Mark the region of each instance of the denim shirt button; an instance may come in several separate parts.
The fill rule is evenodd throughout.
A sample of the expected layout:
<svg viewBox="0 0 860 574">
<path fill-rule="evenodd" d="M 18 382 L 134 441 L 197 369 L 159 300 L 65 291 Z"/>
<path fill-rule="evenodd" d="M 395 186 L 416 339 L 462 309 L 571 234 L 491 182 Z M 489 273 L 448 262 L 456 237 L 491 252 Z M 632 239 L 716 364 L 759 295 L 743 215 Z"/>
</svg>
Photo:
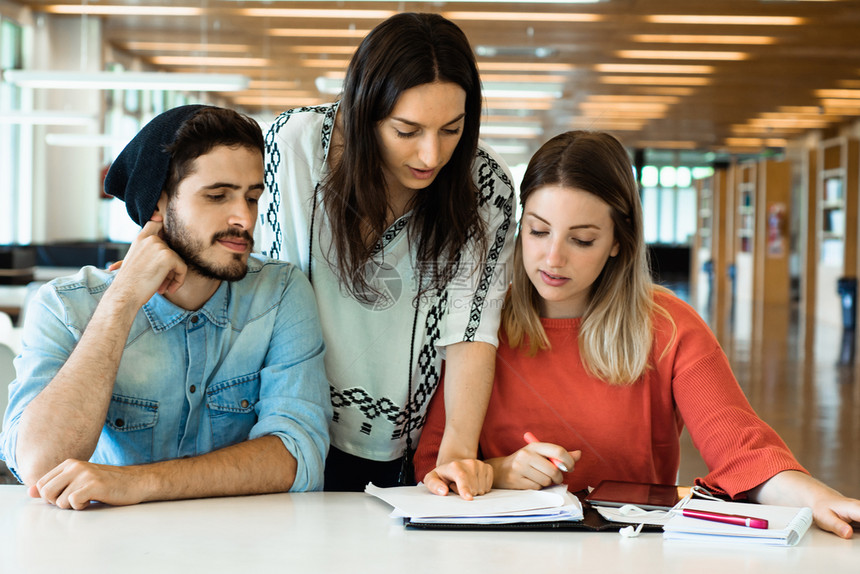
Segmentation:
<svg viewBox="0 0 860 574">
<path fill-rule="evenodd" d="M 195 385 L 191 385 L 189 390 L 192 394 L 196 392 L 196 387 Z"/>
<path fill-rule="evenodd" d="M 117 418 L 115 421 L 115 426 L 119 428 L 123 427 L 124 425 L 124 420 L 120 418 Z"/>
<path fill-rule="evenodd" d="M 191 315 L 191 321 L 194 325 L 195 324 L 197 323 L 199 319 L 197 315 L 193 315 L 192 317 Z"/>
<path fill-rule="evenodd" d="M 248 400 L 242 400 L 241 402 L 241 406 L 242 408 L 246 408 L 250 405 L 249 404 Z"/>
</svg>

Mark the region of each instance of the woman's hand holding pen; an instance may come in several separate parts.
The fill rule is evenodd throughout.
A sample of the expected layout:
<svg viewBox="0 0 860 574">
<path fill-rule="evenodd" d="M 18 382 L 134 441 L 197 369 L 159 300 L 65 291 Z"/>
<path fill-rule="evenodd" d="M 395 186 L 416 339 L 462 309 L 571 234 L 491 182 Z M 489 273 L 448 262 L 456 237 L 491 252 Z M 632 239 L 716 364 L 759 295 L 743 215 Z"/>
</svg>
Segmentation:
<svg viewBox="0 0 860 574">
<path fill-rule="evenodd" d="M 575 463 L 581 458 L 581 451 L 566 451 L 563 447 L 551 443 L 539 442 L 531 442 L 525 446 L 507 457 L 500 457 L 485 461 L 492 466 L 494 478 L 493 488 L 522 489 L 538 489 L 563 482 L 565 476 L 559 466 L 564 466 L 568 472 L 573 471 Z M 560 465 L 555 463 L 550 459 L 555 459 Z"/>
</svg>

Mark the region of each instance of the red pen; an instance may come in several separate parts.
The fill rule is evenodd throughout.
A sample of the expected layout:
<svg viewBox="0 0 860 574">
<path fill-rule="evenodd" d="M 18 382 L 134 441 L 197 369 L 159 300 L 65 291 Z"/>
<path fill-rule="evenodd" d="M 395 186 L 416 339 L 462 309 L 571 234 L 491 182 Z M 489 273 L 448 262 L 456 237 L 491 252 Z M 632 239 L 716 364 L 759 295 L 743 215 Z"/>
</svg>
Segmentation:
<svg viewBox="0 0 860 574">
<path fill-rule="evenodd" d="M 768 521 L 765 519 L 729 514 L 689 509 L 682 509 L 682 516 L 693 518 L 735 525 L 743 526 L 760 529 L 768 529 Z"/>
<path fill-rule="evenodd" d="M 557 468 L 563 472 L 569 472 L 568 468 L 559 460 L 550 456 L 549 459 Z M 530 444 L 540 442 L 533 433 L 527 431 L 524 435 L 524 440 Z"/>
</svg>

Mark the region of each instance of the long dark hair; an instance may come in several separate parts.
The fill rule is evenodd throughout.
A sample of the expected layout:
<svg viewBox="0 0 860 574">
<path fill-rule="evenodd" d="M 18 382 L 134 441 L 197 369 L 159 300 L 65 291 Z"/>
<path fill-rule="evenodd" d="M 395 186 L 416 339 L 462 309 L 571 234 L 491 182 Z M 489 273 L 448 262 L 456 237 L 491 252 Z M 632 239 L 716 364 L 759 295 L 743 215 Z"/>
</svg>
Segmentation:
<svg viewBox="0 0 860 574">
<path fill-rule="evenodd" d="M 436 14 L 403 13 L 391 17 L 374 28 L 363 40 L 352 58 L 347 71 L 340 106 L 343 146 L 336 150 L 329 175 L 323 183 L 322 203 L 331 223 L 335 257 L 327 256 L 342 285 L 356 298 L 365 299 L 375 291 L 368 285 L 365 267 L 387 227 L 388 201 L 376 131 L 378 123 L 390 115 L 399 97 L 407 89 L 433 82 L 453 82 L 464 89 L 466 97 L 463 133 L 453 154 L 431 185 L 416 195 L 411 206 L 413 213 L 409 228 L 410 240 L 417 242 L 417 264 L 422 275 L 420 289 L 442 289 L 456 273 L 464 247 L 473 236 L 485 242 L 483 225 L 478 212 L 477 190 L 470 171 L 477 149 L 482 104 L 480 80 L 474 55 L 464 34 L 455 24 Z"/>
</svg>

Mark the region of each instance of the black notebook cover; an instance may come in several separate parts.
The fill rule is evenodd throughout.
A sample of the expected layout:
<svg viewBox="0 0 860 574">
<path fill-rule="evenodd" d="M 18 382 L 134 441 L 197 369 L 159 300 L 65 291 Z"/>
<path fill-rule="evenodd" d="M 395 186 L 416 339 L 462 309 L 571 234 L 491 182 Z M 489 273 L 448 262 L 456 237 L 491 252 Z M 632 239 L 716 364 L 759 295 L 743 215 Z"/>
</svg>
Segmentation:
<svg viewBox="0 0 860 574">
<path fill-rule="evenodd" d="M 487 531 L 500 530 L 513 531 L 518 530 L 541 531 L 566 530 L 583 531 L 599 531 L 616 532 L 627 525 L 635 527 L 639 524 L 616 522 L 607 520 L 587 502 L 583 500 L 586 492 L 575 493 L 582 503 L 584 518 L 579 521 L 569 521 L 524 522 L 500 524 L 474 524 L 452 523 L 414 523 L 405 517 L 404 524 L 407 528 L 427 530 L 482 530 Z M 662 532 L 662 526 L 644 524 L 641 532 Z"/>
</svg>

